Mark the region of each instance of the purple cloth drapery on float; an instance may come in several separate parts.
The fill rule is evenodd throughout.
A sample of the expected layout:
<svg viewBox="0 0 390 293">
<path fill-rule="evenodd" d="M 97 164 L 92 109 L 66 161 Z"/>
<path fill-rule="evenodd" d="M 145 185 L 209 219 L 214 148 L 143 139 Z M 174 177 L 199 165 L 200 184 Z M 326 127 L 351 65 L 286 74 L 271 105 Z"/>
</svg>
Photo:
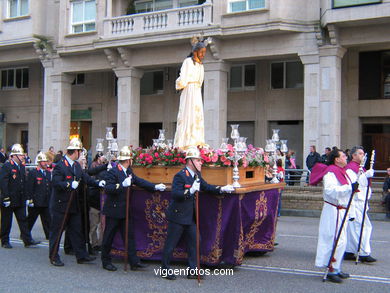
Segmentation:
<svg viewBox="0 0 390 293">
<path fill-rule="evenodd" d="M 199 202 L 200 208 L 201 260 L 202 264 L 215 265 L 222 263 L 240 265 L 246 252 L 251 251 L 273 251 L 279 193 L 278 189 L 271 189 L 262 191 L 255 191 L 244 194 L 235 194 L 219 196 L 201 193 Z M 130 208 L 134 231 L 138 256 L 143 259 L 160 260 L 166 236 L 168 222 L 165 218 L 165 211 L 169 204 L 170 192 L 160 192 L 152 193 L 142 190 L 133 189 L 131 193 Z M 116 256 L 123 256 L 123 242 L 118 232 L 114 240 L 112 254 Z M 185 242 L 183 238 L 174 252 L 174 260 L 186 260 L 187 256 L 185 248 Z"/>
</svg>

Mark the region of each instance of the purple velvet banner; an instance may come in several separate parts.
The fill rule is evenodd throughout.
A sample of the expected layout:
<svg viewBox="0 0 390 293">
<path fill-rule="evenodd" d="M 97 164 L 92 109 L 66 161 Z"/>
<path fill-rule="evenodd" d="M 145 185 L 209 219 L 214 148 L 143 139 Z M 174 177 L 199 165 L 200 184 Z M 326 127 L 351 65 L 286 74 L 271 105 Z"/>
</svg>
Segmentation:
<svg viewBox="0 0 390 293">
<path fill-rule="evenodd" d="M 201 258 L 202 264 L 215 265 L 222 263 L 240 265 L 246 252 L 251 251 L 272 251 L 274 247 L 274 242 L 277 214 L 278 199 L 279 195 L 278 189 L 270 189 L 272 190 L 256 191 L 243 194 L 235 194 L 219 196 L 201 193 L 199 198 L 200 212 Z M 170 198 L 170 192 L 160 192 L 152 193 L 142 190 L 131 190 L 131 215 L 133 219 L 137 251 L 139 256 L 143 259 L 161 260 L 168 223 L 165 217 L 165 211 L 168 206 Z M 174 252 L 174 260 L 185 260 L 187 256 L 183 238 Z M 118 232 L 114 241 L 112 254 L 117 255 L 123 255 L 123 242 Z"/>
</svg>

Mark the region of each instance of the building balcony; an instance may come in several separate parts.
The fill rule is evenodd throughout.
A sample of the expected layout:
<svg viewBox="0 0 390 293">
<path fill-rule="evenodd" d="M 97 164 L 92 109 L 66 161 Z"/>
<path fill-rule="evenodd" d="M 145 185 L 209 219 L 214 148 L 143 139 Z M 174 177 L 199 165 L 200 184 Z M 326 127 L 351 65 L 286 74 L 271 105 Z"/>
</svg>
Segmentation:
<svg viewBox="0 0 390 293">
<path fill-rule="evenodd" d="M 390 19 L 390 0 L 377 1 L 375 0 L 368 0 L 366 1 L 351 1 L 351 6 L 343 6 L 336 4 L 339 2 L 334 1 L 332 7 L 332 1 L 328 1 L 326 7 L 322 7 L 323 14 L 321 18 L 321 23 L 323 27 L 329 24 L 333 24 L 339 26 L 339 27 L 368 25 L 384 23 L 388 23 Z M 362 5 L 352 4 L 355 3 L 362 3 L 367 5 Z"/>
<path fill-rule="evenodd" d="M 171 9 L 152 12 L 135 14 L 110 18 L 103 21 L 103 34 L 102 38 L 107 39 L 122 37 L 127 37 L 151 33 L 152 34 L 161 34 L 161 32 L 169 32 L 207 28 L 212 22 L 212 3 L 205 3 L 205 4 L 180 8 Z"/>
</svg>

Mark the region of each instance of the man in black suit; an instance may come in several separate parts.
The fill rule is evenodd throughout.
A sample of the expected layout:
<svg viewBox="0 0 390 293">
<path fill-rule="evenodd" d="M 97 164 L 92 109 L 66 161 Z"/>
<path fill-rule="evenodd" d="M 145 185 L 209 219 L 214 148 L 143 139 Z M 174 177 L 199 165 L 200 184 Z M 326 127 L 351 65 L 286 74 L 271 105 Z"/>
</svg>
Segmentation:
<svg viewBox="0 0 390 293">
<path fill-rule="evenodd" d="M 61 229 L 63 222 L 65 224 L 69 238 L 76 256 L 78 264 L 89 263 L 97 258 L 88 255 L 85 245 L 85 241 L 82 232 L 82 223 L 78 197 L 81 192 L 79 185 L 81 181 L 85 184 L 93 186 L 105 187 L 105 180 L 95 181 L 83 171 L 80 165 L 77 161 L 82 150 L 82 142 L 77 138 L 70 140 L 70 144 L 67 148 L 67 154 L 56 165 L 53 171 L 53 177 L 52 181 L 53 191 L 50 203 L 51 223 L 50 227 L 49 248 L 49 256 L 51 264 L 55 266 L 65 266 L 61 260 L 58 251 L 59 243 L 63 232 Z"/>
<path fill-rule="evenodd" d="M 131 171 L 131 151 L 128 146 L 124 146 L 121 150 L 118 158 L 119 164 L 110 170 L 106 176 L 107 182 L 105 189 L 107 196 L 103 209 L 103 214 L 106 216 L 105 221 L 106 224 L 103 236 L 101 256 L 103 268 L 109 271 L 115 271 L 118 269 L 112 264 L 110 254 L 111 247 L 115 234 L 119 230 L 123 239 L 125 239 L 126 211 L 126 193 L 128 188 L 133 184 L 152 192 L 157 191 L 164 191 L 166 187 L 164 184 L 158 184 L 156 185 L 138 177 Z M 136 254 L 136 249 L 133 229 L 130 215 L 128 215 L 129 220 L 130 220 L 128 232 L 128 247 L 126 248 L 128 253 L 128 260 L 130 264 L 130 270 L 137 270 L 145 267 Z"/>
<path fill-rule="evenodd" d="M 28 225 L 25 206 L 31 203 L 27 200 L 26 189 L 26 176 L 24 164 L 24 151 L 20 144 L 14 144 L 11 149 L 10 160 L 5 163 L 2 168 L 0 174 L 0 183 L 2 192 L 1 205 L 1 231 L 0 235 L 3 248 L 12 248 L 12 247 L 9 241 L 9 235 L 11 230 L 13 213 L 15 214 L 19 227 L 21 233 L 21 237 L 26 248 L 27 247 L 41 243 L 32 239 Z"/>
<path fill-rule="evenodd" d="M 176 174 L 173 180 L 170 204 L 166 212 L 168 223 L 167 237 L 164 246 L 162 262 L 162 269 L 168 271 L 170 267 L 170 262 L 174 248 L 175 248 L 183 233 L 185 234 L 187 242 L 186 241 L 189 269 L 193 272 L 197 270 L 196 257 L 196 219 L 195 214 L 196 210 L 195 203 L 196 199 L 195 194 L 200 191 L 217 194 L 224 193 L 230 193 L 235 190 L 230 184 L 222 187 L 210 185 L 202 178 L 200 173 L 202 164 L 198 148 L 190 148 L 186 154 L 186 167 Z M 176 280 L 175 274 L 164 274 L 161 276 L 170 280 Z M 197 278 L 197 273 L 190 273 L 187 277 L 190 279 Z"/>
<path fill-rule="evenodd" d="M 8 160 L 8 156 L 5 151 L 3 147 L 1 147 L 0 150 L 0 163 L 3 164 Z"/>
<path fill-rule="evenodd" d="M 52 174 L 47 168 L 48 160 L 44 152 L 40 152 L 37 156 L 37 161 L 38 165 L 36 169 L 29 170 L 27 181 L 27 192 L 28 198 L 30 202 L 28 209 L 28 225 L 30 233 L 39 215 L 41 218 L 42 225 L 45 235 L 46 239 L 49 239 L 50 218 L 49 207 L 49 202 L 52 189 L 51 186 L 51 180 Z"/>
</svg>

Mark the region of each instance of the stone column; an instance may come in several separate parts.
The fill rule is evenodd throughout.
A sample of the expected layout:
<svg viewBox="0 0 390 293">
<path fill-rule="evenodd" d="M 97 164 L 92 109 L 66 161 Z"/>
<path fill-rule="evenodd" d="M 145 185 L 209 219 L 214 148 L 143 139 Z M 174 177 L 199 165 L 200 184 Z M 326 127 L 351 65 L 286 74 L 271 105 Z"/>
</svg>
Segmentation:
<svg viewBox="0 0 390 293">
<path fill-rule="evenodd" d="M 331 147 L 335 146 L 340 147 L 341 125 L 341 61 L 347 49 L 337 46 L 325 46 L 320 48 L 319 52 L 320 54 L 320 76 L 321 74 L 320 87 L 319 114 L 319 146 L 321 151 L 326 147 Z"/>
<path fill-rule="evenodd" d="M 215 149 L 221 145 L 221 138 L 226 137 L 227 119 L 227 95 L 228 77 L 229 65 L 222 61 L 214 61 L 205 63 L 204 68 L 205 68 L 204 89 L 204 110 L 205 132 L 205 142 Z"/>
<path fill-rule="evenodd" d="M 139 147 L 139 134 L 140 112 L 140 80 L 143 74 L 142 70 L 134 68 L 118 68 L 113 70 L 118 78 L 118 95 L 117 130 L 118 143 L 120 148 L 125 145 L 132 145 L 135 147 Z"/>
<path fill-rule="evenodd" d="M 305 165 L 305 161 L 308 154 L 310 145 L 316 145 L 319 150 L 319 114 L 320 88 L 319 90 L 320 82 L 320 73 L 319 56 L 317 52 L 311 53 L 300 55 L 301 60 L 304 65 L 304 104 L 303 147 L 302 154 L 303 152 L 303 162 Z"/>
<path fill-rule="evenodd" d="M 42 61 L 45 69 L 44 76 L 44 90 L 43 113 L 43 150 L 47 151 L 50 146 L 54 146 L 55 150 L 65 150 L 69 142 L 69 134 L 71 110 L 71 84 L 74 79 L 74 75 L 53 72 L 53 63 L 50 61 Z"/>
</svg>

